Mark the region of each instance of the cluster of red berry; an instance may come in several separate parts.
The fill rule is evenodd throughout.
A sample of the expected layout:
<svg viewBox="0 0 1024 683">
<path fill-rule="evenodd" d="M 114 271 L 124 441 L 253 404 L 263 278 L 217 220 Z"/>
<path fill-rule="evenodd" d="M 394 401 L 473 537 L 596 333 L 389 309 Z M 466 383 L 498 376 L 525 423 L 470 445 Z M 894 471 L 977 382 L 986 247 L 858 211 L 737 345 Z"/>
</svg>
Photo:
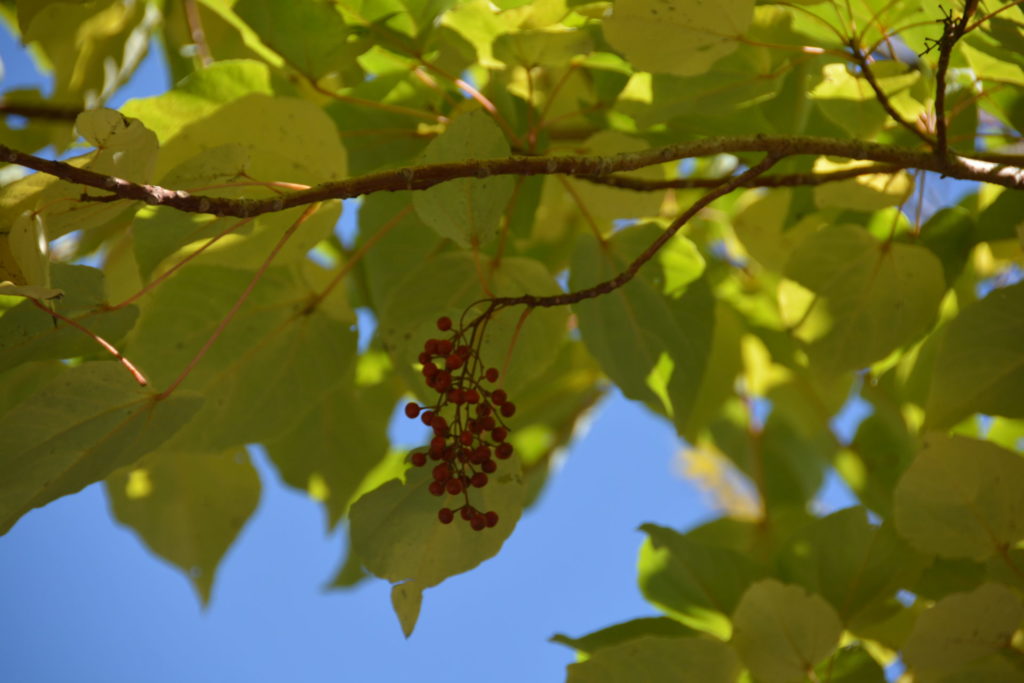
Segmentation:
<svg viewBox="0 0 1024 683">
<path fill-rule="evenodd" d="M 493 385 L 500 375 L 496 367 L 485 368 L 473 343 L 476 338 L 470 331 L 454 330 L 451 318 L 443 317 L 436 322 L 438 330 L 452 333 L 448 339 L 427 339 L 419 359 L 427 386 L 439 392 L 435 404 L 430 408 L 410 401 L 405 407 L 405 414 L 412 419 L 418 418 L 433 430 L 434 435 L 426 451 L 415 451 L 409 456 L 413 466 L 422 467 L 435 460 L 429 492 L 436 496 L 462 496 L 463 504 L 457 507 L 442 507 L 437 515 L 443 524 L 450 524 L 458 513 L 475 530 L 496 526 L 499 515 L 494 511 L 481 512 L 469 503 L 469 489 L 485 487 L 498 466 L 496 459 L 503 460 L 512 456 L 513 448 L 507 441 L 508 429 L 503 420 L 514 415 L 516 408 L 502 389 L 487 390 L 483 385 L 485 381 Z M 441 414 L 446 411 L 452 414 L 450 421 Z"/>
</svg>

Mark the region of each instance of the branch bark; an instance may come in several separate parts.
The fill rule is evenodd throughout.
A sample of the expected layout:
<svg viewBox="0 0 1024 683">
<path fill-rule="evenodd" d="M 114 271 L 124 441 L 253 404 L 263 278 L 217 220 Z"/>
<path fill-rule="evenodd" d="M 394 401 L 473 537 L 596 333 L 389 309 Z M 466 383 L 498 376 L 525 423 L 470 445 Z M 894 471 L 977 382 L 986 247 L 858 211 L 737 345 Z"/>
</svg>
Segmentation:
<svg viewBox="0 0 1024 683">
<path fill-rule="evenodd" d="M 841 157 L 850 160 L 869 161 L 904 169 L 917 169 L 936 172 L 948 177 L 990 183 L 1014 189 L 1024 189 L 1024 156 L 986 155 L 986 160 L 951 155 L 939 156 L 932 151 L 923 151 L 876 143 L 804 136 L 758 136 L 715 137 L 635 152 L 604 156 L 511 157 L 506 159 L 474 160 L 400 168 L 322 184 L 309 189 L 271 197 L 233 199 L 203 195 L 134 182 L 34 156 L 0 144 L 0 160 L 21 165 L 77 184 L 109 191 L 107 196 L 83 197 L 83 201 L 137 200 L 152 205 L 172 207 L 181 211 L 244 218 L 334 199 L 344 199 L 385 191 L 422 190 L 453 179 L 499 175 L 527 176 L 553 174 L 595 178 L 688 158 L 724 154 L 764 153 L 780 158 L 804 155 Z"/>
</svg>

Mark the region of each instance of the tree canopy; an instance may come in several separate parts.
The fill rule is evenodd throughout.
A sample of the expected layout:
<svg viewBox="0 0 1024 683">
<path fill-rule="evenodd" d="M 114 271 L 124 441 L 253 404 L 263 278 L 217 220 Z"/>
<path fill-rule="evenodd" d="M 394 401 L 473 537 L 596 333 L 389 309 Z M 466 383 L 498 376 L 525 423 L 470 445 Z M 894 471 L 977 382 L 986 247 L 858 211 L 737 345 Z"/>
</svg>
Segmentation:
<svg viewBox="0 0 1024 683">
<path fill-rule="evenodd" d="M 569 681 L 884 681 L 883 668 L 900 657 L 916 681 L 1021 680 L 1024 673 L 1024 303 L 1024 10 L 1020 2 L 820 1 L 689 0 L 2 0 L 0 11 L 53 81 L 52 91 L 10 90 L 0 102 L 0 534 L 33 509 L 103 480 L 117 520 L 192 578 L 201 601 L 209 601 L 218 563 L 256 506 L 261 492 L 245 446 L 261 443 L 283 480 L 323 504 L 331 525 L 348 524 L 351 549 L 337 586 L 377 576 L 392 583 L 392 606 L 406 635 L 413 633 L 425 590 L 494 556 L 545 485 L 553 457 L 611 385 L 674 425 L 692 466 L 719 499 L 722 517 L 686 531 L 644 523 L 637 578 L 644 597 L 665 616 L 622 623 L 564 643 L 580 653 Z M 155 38 L 167 57 L 173 88 L 112 110 L 103 106 L 128 80 Z M 830 471 L 843 478 L 861 504 L 823 517 L 810 504 Z M 389 448 L 388 423 L 397 409 L 425 426 L 423 447 L 408 453 Z M 361 198 L 353 240 L 336 231 L 343 200 Z M 847 439 L 834 426 L 852 400 L 869 412 Z M 373 325 L 370 344 L 358 345 L 358 325 Z"/>
</svg>

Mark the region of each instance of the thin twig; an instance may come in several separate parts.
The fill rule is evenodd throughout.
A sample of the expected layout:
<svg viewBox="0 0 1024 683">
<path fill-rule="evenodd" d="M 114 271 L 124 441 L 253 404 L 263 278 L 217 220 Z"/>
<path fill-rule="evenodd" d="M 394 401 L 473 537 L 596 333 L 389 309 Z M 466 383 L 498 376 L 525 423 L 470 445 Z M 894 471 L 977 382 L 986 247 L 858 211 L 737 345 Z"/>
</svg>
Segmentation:
<svg viewBox="0 0 1024 683">
<path fill-rule="evenodd" d="M 30 118 L 59 121 L 74 121 L 82 111 L 81 107 L 71 106 L 63 106 L 55 104 L 32 104 L 9 102 L 4 98 L 0 96 L 0 114 L 21 116 L 26 118 Z"/>
<path fill-rule="evenodd" d="M 943 32 L 938 42 L 939 56 L 936 74 L 936 93 L 935 100 L 936 136 L 934 148 L 935 155 L 942 160 L 948 155 L 947 124 L 945 113 L 945 103 L 946 77 L 953 47 L 966 31 L 970 18 L 977 8 L 978 0 L 966 0 L 962 15 L 958 21 L 954 21 L 951 13 L 943 19 Z"/>
<path fill-rule="evenodd" d="M 778 187 L 813 186 L 846 180 L 864 175 L 885 174 L 894 174 L 906 169 L 900 166 L 881 164 L 820 172 L 766 175 L 755 178 L 746 183 L 744 187 Z M 682 189 L 713 188 L 729 180 L 731 176 L 716 178 L 681 178 L 662 180 L 654 180 L 617 175 L 594 177 L 581 177 L 581 179 L 596 184 L 637 191 L 653 191 L 669 189 Z"/>
<path fill-rule="evenodd" d="M 716 199 L 729 193 L 741 186 L 750 179 L 759 175 L 777 163 L 781 157 L 769 153 L 762 161 L 702 196 L 680 215 L 635 259 L 621 272 L 613 278 L 588 288 L 562 294 L 546 296 L 523 295 L 518 297 L 503 297 L 490 299 L 490 310 L 517 305 L 525 305 L 531 307 L 548 307 L 574 304 L 587 299 L 605 295 L 628 283 L 645 263 L 651 259 L 663 245 L 671 239 L 690 219 Z"/>
<path fill-rule="evenodd" d="M 858 45 L 851 43 L 850 47 L 852 54 L 864 77 L 874 92 L 877 100 L 891 119 L 921 139 L 931 147 L 935 147 L 935 141 L 915 125 L 903 118 L 901 114 L 896 110 L 876 79 L 867 57 L 862 53 Z"/>
<path fill-rule="evenodd" d="M 183 0 L 183 7 L 192 42 L 195 46 L 196 54 L 202 67 L 208 67 L 213 61 L 212 54 L 208 45 L 202 23 L 199 8 L 194 0 Z"/>
<path fill-rule="evenodd" d="M 65 316 L 57 311 L 46 306 L 36 299 L 30 298 L 34 306 L 49 315 L 55 317 L 87 335 L 117 359 L 128 371 L 140 386 L 148 386 L 148 379 L 138 369 L 111 344 L 101 337 L 76 321 Z"/>
</svg>

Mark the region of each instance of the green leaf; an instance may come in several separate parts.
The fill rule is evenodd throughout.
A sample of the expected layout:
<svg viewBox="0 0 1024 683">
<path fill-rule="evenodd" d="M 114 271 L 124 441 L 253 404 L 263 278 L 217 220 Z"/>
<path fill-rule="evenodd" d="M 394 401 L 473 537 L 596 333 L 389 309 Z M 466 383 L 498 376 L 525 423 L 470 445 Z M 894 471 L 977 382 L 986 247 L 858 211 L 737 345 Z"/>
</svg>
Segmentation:
<svg viewBox="0 0 1024 683">
<path fill-rule="evenodd" d="M 855 507 L 843 510 L 818 520 L 796 534 L 780 557 L 780 577 L 789 582 L 801 584 L 810 592 L 821 595 L 834 607 L 843 624 L 848 627 L 878 603 L 894 596 L 898 590 L 912 582 L 929 560 L 911 549 L 888 524 L 877 526 L 869 523 L 865 509 Z"/>
<path fill-rule="evenodd" d="M 768 683 L 803 680 L 807 673 L 836 649 L 842 629 L 838 616 L 831 606 L 818 595 L 806 593 L 801 587 L 781 583 L 774 579 L 765 579 L 752 585 L 743 596 L 733 616 L 734 631 L 732 642 L 744 663 L 758 680 Z"/>
<path fill-rule="evenodd" d="M 112 109 L 97 109 L 82 112 L 76 119 L 75 128 L 88 143 L 98 148 L 98 152 L 86 167 L 91 170 L 140 183 L 149 183 L 157 157 L 158 145 L 157 136 L 137 119 L 129 118 Z M 92 191 L 96 194 L 110 194 L 102 191 Z"/>
<path fill-rule="evenodd" d="M 0 320 L 0 370 L 31 360 L 99 355 L 104 357 L 106 352 L 87 334 L 51 317 L 28 302 L 24 302 L 4 313 Z M 131 329 L 138 315 L 138 310 L 134 305 L 112 310 L 104 310 L 105 299 L 103 273 L 91 267 L 53 264 L 53 282 L 68 294 L 51 304 L 52 308 L 111 343 L 116 343 Z"/>
<path fill-rule="evenodd" d="M 615 4 L 612 16 L 603 22 L 604 34 L 610 44 L 625 55 L 637 68 L 653 72 L 689 76 L 704 73 L 719 59 L 734 51 L 738 43 L 735 38 L 741 36 L 748 28 L 753 18 L 754 0 L 729 0 L 717 3 L 704 3 L 697 0 L 671 0 L 665 3 L 654 0 L 621 0 Z"/>
<path fill-rule="evenodd" d="M 899 206 L 905 203 L 913 191 L 914 183 L 909 173 L 902 171 L 895 173 L 866 174 L 842 181 L 819 184 L 814 189 L 814 197 L 816 205 L 823 208 L 843 209 L 860 212 L 870 212 L 892 206 Z M 814 163 L 813 172 L 824 173 L 854 168 L 865 165 L 861 162 L 834 163 L 825 158 L 820 158 Z M 892 231 L 887 222 L 886 228 L 887 233 Z"/>
<path fill-rule="evenodd" d="M 586 661 L 569 665 L 566 679 L 570 683 L 617 683 L 621 681 L 638 680 L 653 683 L 732 683 L 738 680 L 742 667 L 729 645 L 709 638 L 677 638 L 644 636 L 597 650 Z"/>
<path fill-rule="evenodd" d="M 663 196 L 656 192 L 638 192 L 633 190 L 610 187 L 581 180 L 567 179 L 567 183 L 574 189 L 583 210 L 598 221 L 602 231 L 609 231 L 614 219 L 632 219 L 658 215 Z M 600 131 L 578 145 L 581 153 L 610 156 L 615 154 L 637 152 L 648 148 L 648 144 L 641 139 L 613 131 Z M 657 166 L 651 166 L 638 171 L 622 175 L 640 180 L 657 181 L 665 179 L 665 172 Z M 687 239 L 673 240 L 673 247 L 682 248 L 693 245 Z M 701 259 L 694 248 L 695 259 Z"/>
<path fill-rule="evenodd" d="M 419 616 L 422 600 L 422 589 L 413 581 L 393 585 L 391 594 L 392 606 L 399 619 L 405 638 L 411 636 Z"/>
<path fill-rule="evenodd" d="M 161 449 L 142 458 L 132 466 L 116 472 L 105 481 L 113 515 L 118 521 L 134 530 L 152 551 L 178 567 L 189 577 L 204 604 L 209 603 L 216 572 L 219 563 L 258 504 L 260 492 L 259 478 L 246 453 L 240 450 L 217 453 L 185 453 Z"/>
<path fill-rule="evenodd" d="M 516 181 L 508 175 L 489 178 L 466 178 L 453 180 L 414 194 L 413 204 L 420 218 L 441 236 L 451 239 L 464 248 L 483 246 L 498 234 L 501 219 Z M 446 131 L 427 146 L 421 162 L 427 164 L 490 159 L 508 157 L 510 153 L 508 143 L 501 131 L 489 116 L 480 109 L 457 118 L 448 126 Z"/>
<path fill-rule="evenodd" d="M 796 248 L 786 266 L 785 275 L 809 290 L 805 305 L 794 303 L 787 313 L 798 336 L 808 342 L 812 364 L 829 376 L 861 368 L 918 339 L 934 325 L 945 286 L 941 263 L 924 247 L 878 242 L 864 229 L 851 225 L 838 225 L 809 236 Z"/>
<path fill-rule="evenodd" d="M 886 125 L 895 125 L 879 103 L 876 95 L 866 78 L 852 73 L 846 63 L 830 63 L 823 66 L 821 82 L 809 93 L 827 117 L 855 138 L 866 139 L 876 134 Z M 892 105 L 905 120 L 914 120 L 925 110 L 925 105 L 915 99 L 907 92 L 921 77 L 921 72 L 898 61 L 876 61 L 871 66 L 873 75 Z"/>
<path fill-rule="evenodd" d="M 582 653 L 590 654 L 602 649 L 646 636 L 673 637 L 696 636 L 700 634 L 674 619 L 663 617 L 646 617 L 616 624 L 578 638 L 572 638 L 558 633 L 549 640 L 565 645 Z"/>
<path fill-rule="evenodd" d="M 966 307 L 949 324 L 939 345 L 927 402 L 926 429 L 948 427 L 976 412 L 1007 417 L 1024 417 L 1024 346 L 1020 343 L 1024 335 L 1024 282 L 1008 287 L 994 290 L 985 298 Z"/>
<path fill-rule="evenodd" d="M 363 50 L 350 43 L 351 31 L 333 4 L 324 0 L 297 0 L 283 5 L 273 0 L 241 0 L 233 5 L 234 12 L 251 27 L 264 43 L 283 57 L 293 68 L 314 81 L 332 73 L 355 67 L 355 58 Z"/>
<path fill-rule="evenodd" d="M 438 335 L 435 323 L 439 316 L 447 315 L 458 322 L 467 306 L 487 296 L 480 283 L 480 277 L 485 277 L 489 291 L 498 296 L 547 295 L 562 291 L 540 262 L 521 258 L 504 258 L 497 264 L 490 262 L 477 264 L 470 254 L 461 252 L 433 257 L 406 274 L 393 288 L 389 299 L 380 306 L 379 333 L 396 366 L 416 391 L 422 391 L 423 377 L 412 366 L 422 349 L 425 341 Z M 531 379 L 543 372 L 553 361 L 565 335 L 567 312 L 562 306 L 535 310 L 528 315 L 517 335 L 516 330 L 523 312 L 516 308 L 499 311 L 488 325 L 481 349 L 481 356 L 486 364 L 501 369 L 508 358 L 508 370 L 502 370 L 503 385 L 513 400 Z M 466 315 L 467 323 L 473 314 Z"/>
<path fill-rule="evenodd" d="M 607 295 L 585 300 L 573 306 L 584 342 L 607 374 L 629 398 L 639 400 L 674 420 L 681 429 L 696 402 L 709 355 L 715 315 L 713 299 L 706 280 L 698 278 L 704 268 L 704 260 L 689 241 L 677 235 L 631 282 Z M 574 257 L 570 277 L 570 290 L 579 290 L 611 279 L 625 269 L 629 262 L 661 233 L 656 226 L 649 224 L 622 229 L 603 245 L 588 237 L 580 238 Z"/>
<path fill-rule="evenodd" d="M 60 290 L 51 287 L 50 261 L 48 255 L 48 248 L 42 216 L 25 212 L 16 217 L 7 234 L 0 234 L 0 295 L 13 296 L 20 296 L 42 300 L 58 298 L 64 293 Z"/>
<path fill-rule="evenodd" d="M 988 442 L 957 436 L 929 434 L 913 463 L 901 479 L 895 491 L 895 521 L 898 532 L 920 550 L 945 557 L 984 560 L 1024 538 L 1024 499 L 1019 495 L 1024 488 L 1024 460 L 1017 454 Z"/>
<path fill-rule="evenodd" d="M 816 672 L 818 679 L 832 683 L 885 683 L 887 679 L 884 671 L 877 661 L 861 646 L 852 645 L 844 647 L 837 651 L 835 655 L 818 665 Z"/>
<path fill-rule="evenodd" d="M 578 30 L 560 31 L 538 30 L 527 30 L 501 35 L 493 43 L 493 53 L 496 58 L 510 65 L 517 65 L 529 68 L 542 65 L 547 66 L 558 66 L 566 64 L 575 57 L 590 53 L 593 46 L 589 35 L 584 31 Z"/>
<path fill-rule="evenodd" d="M 401 391 L 389 375 L 367 378 L 368 372 L 360 373 L 355 367 L 385 364 L 389 367 L 387 356 L 380 352 L 372 352 L 362 356 L 346 370 L 338 385 L 325 396 L 322 402 L 309 404 L 307 411 L 290 429 L 265 443 L 268 454 L 286 483 L 303 490 L 327 506 L 329 525 L 334 526 L 343 516 L 360 484 L 366 476 L 386 456 L 388 445 L 387 431 L 390 416 Z M 353 375 L 365 375 L 358 381 Z"/>
<path fill-rule="evenodd" d="M 1018 595 L 1003 585 L 987 583 L 970 592 L 954 594 L 944 598 L 919 617 L 903 651 L 904 661 L 914 673 L 915 679 L 926 683 L 930 681 L 951 680 L 950 675 L 960 672 L 969 672 L 971 665 L 988 656 L 1003 653 L 1011 655 L 1010 640 L 1024 618 L 1024 605 Z M 972 680 L 1015 680 L 1011 678 L 977 677 Z M 1023 674 L 1017 663 L 1016 680 Z"/>
<path fill-rule="evenodd" d="M 53 100 L 61 103 L 95 105 L 109 97 L 128 80 L 146 53 L 149 33 L 159 21 L 159 12 L 156 7 L 143 2 L 127 3 L 116 0 L 42 2 L 19 0 L 18 5 L 23 42 L 36 44 L 46 56 L 54 76 Z"/>
<path fill-rule="evenodd" d="M 429 467 L 407 469 L 405 484 L 396 478 L 366 494 L 354 503 L 350 511 L 352 549 L 367 569 L 378 576 L 405 587 L 393 595 L 394 606 L 406 635 L 411 633 L 415 625 L 422 590 L 437 584 L 449 577 L 468 570 L 496 554 L 514 528 L 522 510 L 523 485 L 517 457 L 503 462 L 486 487 L 472 492 L 471 504 L 479 510 L 498 512 L 498 526 L 474 532 L 459 516 L 450 524 L 440 524 L 437 510 L 447 505 L 457 507 L 463 503 L 463 498 L 435 497 L 426 490 L 432 479 Z"/>
<path fill-rule="evenodd" d="M 311 409 L 321 404 L 345 377 L 355 355 L 356 337 L 346 322 L 333 319 L 322 307 L 310 312 L 304 311 L 314 293 L 301 277 L 289 269 L 271 268 L 265 273 L 231 323 L 181 386 L 201 391 L 207 400 L 205 410 L 176 437 L 169 447 L 187 451 L 216 451 L 276 437 L 288 430 Z M 217 267 L 190 266 L 160 286 L 145 307 L 125 353 L 149 373 L 155 387 L 170 385 L 207 341 L 253 277 L 249 272 Z"/>
<path fill-rule="evenodd" d="M 0 418 L 0 533 L 6 533 L 25 512 L 105 478 L 115 470 L 130 464 L 162 443 L 198 411 L 202 401 L 196 395 L 183 392 L 158 402 L 153 392 L 139 387 L 125 369 L 117 362 L 94 362 L 67 369 Z"/>
<path fill-rule="evenodd" d="M 648 539 L 641 548 L 638 564 L 638 581 L 645 598 L 668 612 L 687 626 L 727 640 L 731 632 L 730 617 L 744 592 L 750 584 L 764 575 L 764 571 L 743 555 L 729 549 L 705 544 L 665 528 L 647 524 L 640 528 L 648 534 Z"/>
</svg>

